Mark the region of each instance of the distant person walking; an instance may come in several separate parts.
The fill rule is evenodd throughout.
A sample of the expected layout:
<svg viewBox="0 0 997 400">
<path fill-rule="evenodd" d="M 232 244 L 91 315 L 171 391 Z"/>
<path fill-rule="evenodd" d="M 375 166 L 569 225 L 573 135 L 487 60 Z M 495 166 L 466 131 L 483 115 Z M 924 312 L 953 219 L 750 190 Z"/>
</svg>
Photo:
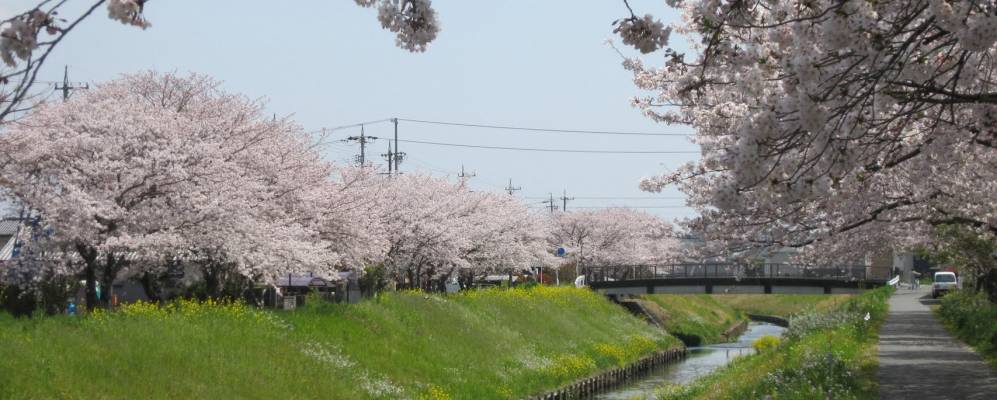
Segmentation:
<svg viewBox="0 0 997 400">
<path fill-rule="evenodd" d="M 920 285 L 919 282 L 920 273 L 916 271 L 912 270 L 911 273 L 911 282 L 910 284 L 911 290 L 915 290 L 919 288 Z"/>
</svg>

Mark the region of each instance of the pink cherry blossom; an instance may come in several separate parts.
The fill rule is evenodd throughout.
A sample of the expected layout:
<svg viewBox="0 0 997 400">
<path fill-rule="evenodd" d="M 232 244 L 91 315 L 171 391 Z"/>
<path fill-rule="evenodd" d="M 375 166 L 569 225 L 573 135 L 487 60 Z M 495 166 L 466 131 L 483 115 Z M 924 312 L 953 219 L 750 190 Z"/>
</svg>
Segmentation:
<svg viewBox="0 0 997 400">
<path fill-rule="evenodd" d="M 997 19 L 993 2 L 926 0 L 893 2 L 829 1 L 750 3 L 688 0 L 672 3 L 684 13 L 684 23 L 673 30 L 692 39 L 693 49 L 687 55 L 669 48 L 661 65 L 651 66 L 636 58 L 624 60 L 638 88 L 651 92 L 633 101 L 651 119 L 670 124 L 689 124 L 697 130 L 694 141 L 702 146 L 703 158 L 663 175 L 646 178 L 640 186 L 653 192 L 673 183 L 685 192 L 702 215 L 686 224 L 711 240 L 715 251 L 734 252 L 742 248 L 775 245 L 805 246 L 826 258 L 857 260 L 888 247 L 904 248 L 931 240 L 932 227 L 943 224 L 960 224 L 987 236 L 997 233 L 995 146 L 997 103 L 993 78 Z"/>
</svg>

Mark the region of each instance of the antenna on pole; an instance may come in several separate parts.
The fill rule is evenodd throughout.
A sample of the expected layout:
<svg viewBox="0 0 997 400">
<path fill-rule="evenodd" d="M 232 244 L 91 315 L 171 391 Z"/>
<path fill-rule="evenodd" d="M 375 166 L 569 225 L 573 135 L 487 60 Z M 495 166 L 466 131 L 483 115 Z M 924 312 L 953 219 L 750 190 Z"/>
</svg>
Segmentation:
<svg viewBox="0 0 997 400">
<path fill-rule="evenodd" d="M 517 186 L 516 187 L 512 186 L 512 180 L 510 177 L 508 186 L 505 189 L 510 196 L 512 196 L 513 195 L 515 191 L 517 191 L 521 190 L 521 187 Z"/>
</svg>

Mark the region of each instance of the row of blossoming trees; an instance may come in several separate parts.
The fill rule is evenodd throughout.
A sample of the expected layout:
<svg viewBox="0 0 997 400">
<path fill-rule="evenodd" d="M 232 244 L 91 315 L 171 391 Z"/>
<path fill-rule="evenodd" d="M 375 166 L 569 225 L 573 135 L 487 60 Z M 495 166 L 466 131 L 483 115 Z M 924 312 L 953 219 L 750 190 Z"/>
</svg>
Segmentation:
<svg viewBox="0 0 997 400">
<path fill-rule="evenodd" d="M 431 288 L 434 282 L 462 273 L 512 272 L 536 265 L 556 266 L 562 261 L 553 257 L 553 248 L 578 246 L 578 259 L 594 263 L 647 263 L 662 260 L 674 242 L 670 225 L 655 217 L 629 209 L 553 215 L 531 212 L 524 202 L 505 194 L 471 191 L 462 184 L 419 174 L 386 176 L 369 167 L 337 166 L 321 159 L 322 138 L 313 137 L 289 120 L 266 117 L 262 103 L 218 90 L 218 82 L 201 75 L 181 76 L 146 72 L 102 84 L 63 103 L 44 103 L 19 120 L 5 125 L 0 140 L 0 189 L 26 210 L 29 222 L 21 233 L 19 255 L 3 269 L 5 281 L 22 285 L 56 276 L 80 276 L 86 283 L 87 305 L 96 305 L 96 282 L 108 287 L 121 277 L 150 278 L 176 267 L 196 272 L 215 296 L 226 282 L 235 278 L 264 285 L 289 274 L 311 273 L 335 279 L 336 272 L 376 265 L 386 270 L 390 278 L 410 287 Z"/>
</svg>

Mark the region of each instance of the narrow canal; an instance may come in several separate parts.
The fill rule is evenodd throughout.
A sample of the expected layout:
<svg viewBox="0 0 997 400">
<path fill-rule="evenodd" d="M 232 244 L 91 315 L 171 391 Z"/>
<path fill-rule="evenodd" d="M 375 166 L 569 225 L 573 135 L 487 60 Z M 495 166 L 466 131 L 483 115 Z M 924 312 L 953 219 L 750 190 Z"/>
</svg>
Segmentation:
<svg viewBox="0 0 997 400">
<path fill-rule="evenodd" d="M 735 342 L 701 346 L 689 348 L 689 353 L 687 359 L 671 364 L 662 366 L 648 373 L 645 377 L 638 379 L 616 388 L 611 391 L 594 396 L 593 399 L 608 400 L 621 400 L 640 399 L 652 396 L 656 389 L 667 383 L 680 384 L 686 384 L 701 376 L 708 374 L 739 356 L 753 353 L 752 343 L 761 336 L 770 335 L 781 336 L 785 328 L 766 323 L 751 322 L 747 330 Z"/>
</svg>

